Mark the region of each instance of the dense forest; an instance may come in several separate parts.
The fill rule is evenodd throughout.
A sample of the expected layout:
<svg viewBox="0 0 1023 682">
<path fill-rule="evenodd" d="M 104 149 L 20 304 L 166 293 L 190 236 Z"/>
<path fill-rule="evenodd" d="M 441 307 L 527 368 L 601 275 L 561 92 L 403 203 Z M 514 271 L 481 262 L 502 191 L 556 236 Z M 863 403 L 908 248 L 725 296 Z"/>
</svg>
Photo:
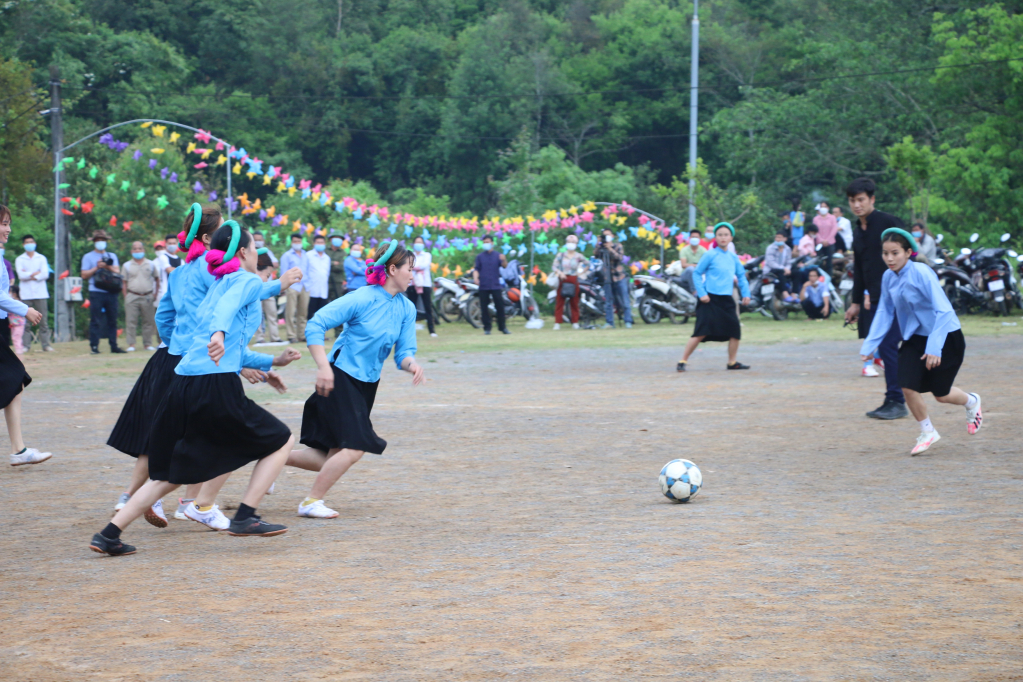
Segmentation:
<svg viewBox="0 0 1023 682">
<path fill-rule="evenodd" d="M 66 142 L 117 122 L 151 116 L 206 129 L 257 156 L 265 164 L 357 200 L 429 215 L 530 215 L 587 201 L 628 202 L 684 226 L 686 219 L 692 2 L 674 0 L 14 0 L 0 4 L 0 198 L 14 208 L 17 231 L 52 231 L 52 162 L 48 117 L 50 67 L 60 69 Z M 977 230 L 987 238 L 1017 230 L 1023 211 L 1023 4 L 905 0 L 712 0 L 701 3 L 698 203 L 701 223 L 737 218 L 743 248 L 760 249 L 792 201 L 844 200 L 842 189 L 851 178 L 867 174 L 879 181 L 879 205 L 908 219 L 923 219 L 956 244 Z M 153 147 L 152 131 L 132 126 L 114 132 L 127 148 L 93 141 L 69 153 L 83 170 L 68 173 L 74 243 L 113 216 L 132 216 L 136 230 L 116 236 L 119 248 L 133 235 L 155 236 L 174 226 L 197 190 L 225 192 L 219 167 L 197 169 L 181 143 L 145 167 L 138 154 Z M 346 227 L 328 206 L 310 212 L 285 192 L 278 211 L 320 227 Z M 247 182 L 242 172 L 235 193 L 269 206 L 278 182 Z M 183 177 L 174 186 L 155 174 L 157 165 Z M 134 183 L 131 192 L 116 192 L 122 177 Z"/>
</svg>

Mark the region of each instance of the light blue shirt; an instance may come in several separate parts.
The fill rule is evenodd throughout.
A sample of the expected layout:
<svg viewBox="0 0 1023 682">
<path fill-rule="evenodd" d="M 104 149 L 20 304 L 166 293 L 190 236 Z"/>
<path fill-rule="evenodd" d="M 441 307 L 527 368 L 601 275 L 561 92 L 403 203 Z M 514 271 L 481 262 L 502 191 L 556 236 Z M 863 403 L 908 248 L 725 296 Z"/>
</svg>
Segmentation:
<svg viewBox="0 0 1023 682">
<path fill-rule="evenodd" d="M 99 252 L 94 249 L 83 255 L 81 263 L 81 270 L 89 270 L 95 268 L 103 258 L 110 257 L 113 261 L 113 265 L 119 266 L 119 262 L 117 256 L 109 251 Z M 89 283 L 88 290 L 91 292 L 108 293 L 94 285 L 95 276 L 89 278 Z"/>
<path fill-rule="evenodd" d="M 301 250 L 297 252 L 291 247 L 280 256 L 280 271 L 282 273 L 295 267 L 299 267 L 302 272 L 304 281 L 308 276 L 308 263 L 306 253 Z M 298 292 L 306 290 L 301 281 L 291 285 L 291 289 Z"/>
<path fill-rule="evenodd" d="M 9 294 L 10 284 L 9 276 L 6 267 L 0 262 L 0 319 L 7 319 L 8 313 L 23 316 L 27 313 L 28 307 L 25 303 L 12 298 Z"/>
<path fill-rule="evenodd" d="M 830 296 L 827 283 L 823 279 L 819 279 L 816 286 L 808 283 L 805 290 L 807 297 L 814 306 L 823 307 L 823 300 L 825 296 Z"/>
<path fill-rule="evenodd" d="M 867 337 L 861 346 L 861 355 L 869 355 L 876 350 L 890 328 L 896 315 L 903 340 L 907 340 L 916 335 L 928 336 L 925 353 L 940 357 L 948 334 L 962 327 L 933 270 L 926 264 L 910 261 L 897 273 L 891 270 L 886 271 L 882 277 L 881 296 Z"/>
<path fill-rule="evenodd" d="M 416 355 L 417 347 L 415 331 L 416 307 L 402 292 L 393 296 L 379 285 L 368 285 L 333 301 L 318 311 L 306 325 L 305 334 L 308 346 L 323 345 L 326 330 L 344 324 L 343 332 L 333 346 L 328 357 L 339 368 L 357 380 L 373 383 L 379 380 L 383 364 L 393 347 L 396 366 L 400 369 L 403 359 Z"/>
<path fill-rule="evenodd" d="M 175 370 L 177 374 L 185 376 L 196 376 L 220 373 L 237 373 L 244 367 L 268 371 L 272 368 L 273 356 L 248 350 L 248 341 L 259 326 L 262 318 L 261 298 L 264 290 L 264 284 L 258 276 L 243 269 L 223 277 L 212 286 L 196 312 L 196 319 L 200 321 L 188 349 Z M 212 335 L 219 331 L 224 333 L 225 353 L 217 365 L 208 355 L 208 344 Z"/>
<path fill-rule="evenodd" d="M 350 255 L 346 257 L 344 264 L 346 276 L 346 288 L 351 289 L 356 289 L 367 286 L 367 282 L 365 274 L 367 267 L 365 261 Z"/>
<path fill-rule="evenodd" d="M 699 298 L 707 294 L 723 295 L 732 296 L 734 278 L 737 278 L 742 297 L 749 297 L 750 293 L 744 267 L 736 255 L 718 247 L 705 253 L 694 270 L 693 284 Z"/>
</svg>

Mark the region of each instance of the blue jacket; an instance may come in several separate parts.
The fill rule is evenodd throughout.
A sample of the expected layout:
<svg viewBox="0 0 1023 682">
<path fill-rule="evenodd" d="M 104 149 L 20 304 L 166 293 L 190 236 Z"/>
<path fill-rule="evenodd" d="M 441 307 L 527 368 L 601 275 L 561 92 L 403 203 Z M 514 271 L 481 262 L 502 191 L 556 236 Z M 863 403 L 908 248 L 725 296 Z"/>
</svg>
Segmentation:
<svg viewBox="0 0 1023 682">
<path fill-rule="evenodd" d="M 744 267 L 736 255 L 717 247 L 704 254 L 694 271 L 693 284 L 699 298 L 707 294 L 724 295 L 732 296 L 733 288 L 733 278 L 737 278 L 742 297 L 750 297 L 750 292 Z"/>
<path fill-rule="evenodd" d="M 350 255 L 346 257 L 344 264 L 347 284 L 346 289 L 356 289 L 367 286 L 367 282 L 365 274 L 367 269 L 365 261 Z"/>
</svg>

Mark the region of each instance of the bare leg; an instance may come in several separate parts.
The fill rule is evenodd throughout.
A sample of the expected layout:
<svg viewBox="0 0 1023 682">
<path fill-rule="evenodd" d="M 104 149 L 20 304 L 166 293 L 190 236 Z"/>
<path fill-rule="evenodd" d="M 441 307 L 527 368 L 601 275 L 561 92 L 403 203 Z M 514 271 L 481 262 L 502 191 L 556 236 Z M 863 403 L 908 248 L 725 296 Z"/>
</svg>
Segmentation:
<svg viewBox="0 0 1023 682">
<path fill-rule="evenodd" d="M 148 455 L 140 455 L 136 460 L 133 470 L 129 487 L 126 492 L 129 496 L 134 495 L 145 483 L 148 479 Z"/>
<path fill-rule="evenodd" d="M 729 339 L 728 352 L 728 364 L 731 365 L 735 363 L 737 359 L 737 354 L 739 346 L 740 340 L 735 338 Z"/>
<path fill-rule="evenodd" d="M 120 511 L 116 513 L 111 522 L 122 530 L 126 529 L 129 524 L 140 516 L 152 506 L 155 502 L 179 487 L 179 484 L 162 481 L 154 481 L 150 480 L 145 483 Z"/>
<path fill-rule="evenodd" d="M 291 436 L 284 446 L 276 452 L 261 459 L 256 465 L 251 476 L 249 484 L 242 499 L 243 503 L 255 509 L 277 477 L 287 461 L 295 441 L 295 436 Z"/>
<path fill-rule="evenodd" d="M 935 397 L 936 400 L 941 403 L 965 406 L 969 400 L 969 395 L 960 389 L 953 387 L 948 395 L 941 397 Z"/>
<path fill-rule="evenodd" d="M 916 420 L 919 422 L 928 418 L 928 411 L 925 403 L 920 393 L 915 391 L 903 388 L 903 393 L 905 397 L 906 404 Z"/>
<path fill-rule="evenodd" d="M 194 500 L 195 507 L 204 507 L 214 505 L 217 496 L 225 483 L 233 472 L 229 472 L 202 484 L 198 495 Z"/>
<path fill-rule="evenodd" d="M 285 465 L 306 470 L 319 472 L 329 457 L 339 451 L 337 449 L 333 449 L 328 453 L 318 449 L 309 447 L 299 450 L 292 450 Z"/>
<path fill-rule="evenodd" d="M 350 449 L 332 450 L 332 454 L 322 467 L 311 489 L 310 496 L 315 499 L 322 499 L 330 489 L 351 466 L 362 458 L 364 452 Z"/>
<path fill-rule="evenodd" d="M 681 362 L 687 362 L 689 358 L 699 344 L 706 338 L 702 336 L 698 337 L 695 336 L 690 338 L 685 347 Z"/>
<path fill-rule="evenodd" d="M 22 392 L 15 396 L 9 405 L 4 410 L 4 414 L 12 447 L 12 453 L 20 453 L 25 447 L 22 436 L 21 425 L 21 406 Z"/>
<path fill-rule="evenodd" d="M 186 487 L 185 495 L 184 499 L 193 500 L 199 495 L 201 488 L 203 484 L 188 484 Z"/>
</svg>

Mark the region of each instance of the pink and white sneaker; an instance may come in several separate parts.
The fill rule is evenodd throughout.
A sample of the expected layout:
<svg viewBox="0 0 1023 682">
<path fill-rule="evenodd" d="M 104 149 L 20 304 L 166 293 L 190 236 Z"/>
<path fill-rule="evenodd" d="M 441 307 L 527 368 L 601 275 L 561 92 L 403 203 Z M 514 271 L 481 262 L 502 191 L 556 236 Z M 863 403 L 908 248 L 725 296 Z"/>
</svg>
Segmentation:
<svg viewBox="0 0 1023 682">
<path fill-rule="evenodd" d="M 861 376 L 866 377 L 878 377 L 879 375 L 876 369 L 874 369 L 873 365 L 867 365 L 862 368 Z"/>
<path fill-rule="evenodd" d="M 927 432 L 921 432 L 914 447 L 911 452 L 911 457 L 922 453 L 934 444 L 939 441 L 941 437 L 935 429 Z"/>
<path fill-rule="evenodd" d="M 981 405 L 981 399 L 979 395 L 975 393 L 971 393 L 970 395 L 976 398 L 976 404 L 972 409 L 967 407 L 966 410 L 968 418 L 968 433 L 973 436 L 981 429 L 983 420 Z"/>
</svg>

